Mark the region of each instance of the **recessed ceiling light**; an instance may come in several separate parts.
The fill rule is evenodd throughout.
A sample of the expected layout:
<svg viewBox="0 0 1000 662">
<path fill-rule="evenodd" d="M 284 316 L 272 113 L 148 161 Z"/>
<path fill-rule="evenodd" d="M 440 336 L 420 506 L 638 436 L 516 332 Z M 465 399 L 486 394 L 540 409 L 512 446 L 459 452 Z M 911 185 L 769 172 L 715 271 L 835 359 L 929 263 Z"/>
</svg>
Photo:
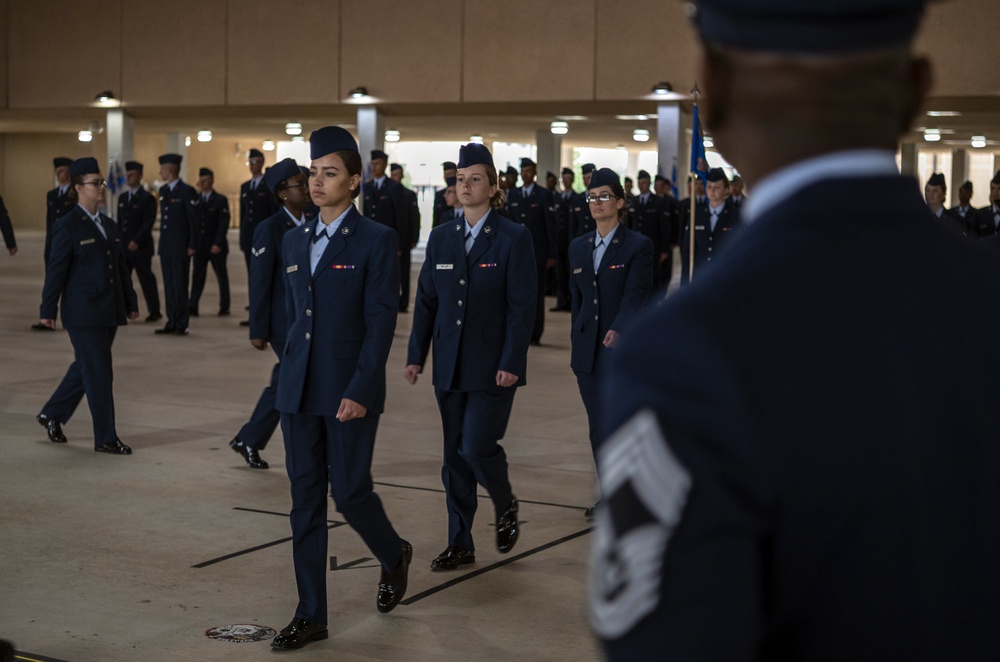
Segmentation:
<svg viewBox="0 0 1000 662">
<path fill-rule="evenodd" d="M 285 124 L 285 131 L 287 135 L 293 136 L 297 136 L 302 134 L 303 128 L 301 123 L 295 122 L 290 122 Z"/>
<path fill-rule="evenodd" d="M 978 136 L 972 136 L 971 141 L 971 146 L 974 148 L 982 148 L 986 147 L 987 142 L 985 136 L 980 135 Z"/>
<path fill-rule="evenodd" d="M 928 128 L 924 130 L 924 140 L 928 142 L 936 142 L 941 140 L 941 133 L 939 129 L 932 128 Z"/>
<path fill-rule="evenodd" d="M 400 132 L 394 129 L 390 129 L 385 131 L 384 137 L 386 142 L 398 142 L 400 139 Z"/>
<path fill-rule="evenodd" d="M 212 132 L 209 130 L 200 130 L 197 134 L 197 140 L 200 142 L 209 142 L 212 140 L 213 136 Z"/>
<path fill-rule="evenodd" d="M 78 132 L 78 140 L 81 142 L 91 142 L 93 139 L 93 132 L 89 130 L 82 130 Z"/>
<path fill-rule="evenodd" d="M 958 111 L 927 111 L 926 115 L 932 117 L 957 117 L 962 115 L 962 113 Z"/>
<path fill-rule="evenodd" d="M 650 132 L 646 129 L 635 129 L 633 133 L 633 140 L 639 142 L 645 142 L 649 141 L 650 137 Z"/>
<path fill-rule="evenodd" d="M 616 119 L 624 121 L 644 121 L 649 119 L 649 116 L 645 114 L 638 114 L 634 115 L 615 115 Z"/>
<path fill-rule="evenodd" d="M 564 121 L 553 121 L 550 125 L 550 132 L 555 135 L 564 135 L 568 133 L 568 123 Z"/>
<path fill-rule="evenodd" d="M 262 143 L 262 149 L 265 151 L 274 151 L 276 147 L 274 140 L 264 140 Z"/>
</svg>

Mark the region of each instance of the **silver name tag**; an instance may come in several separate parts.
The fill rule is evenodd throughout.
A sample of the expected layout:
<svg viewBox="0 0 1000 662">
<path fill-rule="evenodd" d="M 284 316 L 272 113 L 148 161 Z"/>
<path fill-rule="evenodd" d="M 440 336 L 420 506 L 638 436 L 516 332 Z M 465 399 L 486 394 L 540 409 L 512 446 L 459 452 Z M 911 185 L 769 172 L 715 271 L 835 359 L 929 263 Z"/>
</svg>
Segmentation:
<svg viewBox="0 0 1000 662">
<path fill-rule="evenodd" d="M 292 265 L 286 268 L 286 273 L 290 273 L 295 272 L 298 270 L 298 265 Z"/>
<path fill-rule="evenodd" d="M 439 270 L 451 270 L 455 267 L 454 266 L 453 264 L 436 264 L 436 269 Z"/>
<path fill-rule="evenodd" d="M 95 243 L 96 240 L 93 238 L 89 239 L 83 240 L 80 241 L 80 245 L 84 245 L 91 244 Z"/>
</svg>

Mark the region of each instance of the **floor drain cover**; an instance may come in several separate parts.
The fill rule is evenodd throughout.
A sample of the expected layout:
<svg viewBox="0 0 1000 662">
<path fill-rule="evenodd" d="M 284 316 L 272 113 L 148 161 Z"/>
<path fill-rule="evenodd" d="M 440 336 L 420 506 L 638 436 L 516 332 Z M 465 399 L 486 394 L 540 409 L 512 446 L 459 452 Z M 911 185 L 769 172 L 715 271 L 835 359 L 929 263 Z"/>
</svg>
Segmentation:
<svg viewBox="0 0 1000 662">
<path fill-rule="evenodd" d="M 236 643 L 251 643 L 258 642 L 273 638 L 277 634 L 275 630 L 269 627 L 250 624 L 233 624 L 235 625 L 220 626 L 209 629 L 205 633 L 207 637 L 218 640 Z"/>
</svg>

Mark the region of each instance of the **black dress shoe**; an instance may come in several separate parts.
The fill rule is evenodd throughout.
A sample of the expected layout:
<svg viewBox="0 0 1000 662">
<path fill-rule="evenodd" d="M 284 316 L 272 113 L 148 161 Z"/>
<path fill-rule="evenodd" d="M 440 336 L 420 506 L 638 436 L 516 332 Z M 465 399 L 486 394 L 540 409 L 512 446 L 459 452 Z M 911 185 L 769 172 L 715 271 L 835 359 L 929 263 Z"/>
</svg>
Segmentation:
<svg viewBox="0 0 1000 662">
<path fill-rule="evenodd" d="M 171 327 L 165 327 L 163 328 L 154 330 L 154 334 L 171 334 L 175 333 L 176 329 Z"/>
<path fill-rule="evenodd" d="M 231 314 L 229 309 L 223 309 L 225 310 L 220 310 L 217 314 L 217 316 L 228 316 Z"/>
<path fill-rule="evenodd" d="M 243 320 L 239 322 L 239 325 L 242 327 L 248 327 L 249 325 L 249 320 Z"/>
<path fill-rule="evenodd" d="M 193 317 L 200 317 L 199 312 L 197 308 L 189 308 L 189 315 Z"/>
<path fill-rule="evenodd" d="M 159 321 L 162 317 L 161 313 L 151 313 L 145 318 L 145 322 L 149 323 Z"/>
<path fill-rule="evenodd" d="M 260 457 L 258 451 L 243 444 L 237 436 L 229 444 L 234 451 L 243 457 L 249 467 L 255 469 L 269 469 L 269 464 Z"/>
<path fill-rule="evenodd" d="M 55 329 L 40 323 L 36 323 L 31 325 L 31 330 L 42 331 L 54 331 Z"/>
<path fill-rule="evenodd" d="M 294 618 L 290 624 L 271 640 L 271 648 L 277 650 L 293 650 L 301 648 L 312 641 L 323 640 L 330 636 L 326 625 L 316 624 L 300 618 Z"/>
<path fill-rule="evenodd" d="M 132 454 L 132 449 L 116 438 L 114 441 L 107 444 L 101 445 L 95 447 L 95 452 L 123 455 L 128 455 Z"/>
<path fill-rule="evenodd" d="M 190 333 L 188 328 L 183 328 L 185 329 L 178 329 L 174 331 L 174 335 L 181 336 L 186 336 Z"/>
<path fill-rule="evenodd" d="M 39 424 L 46 428 L 48 437 L 51 442 L 58 443 L 65 443 L 68 441 L 61 429 L 60 422 L 43 414 L 39 414 L 36 419 Z"/>
<path fill-rule="evenodd" d="M 584 514 L 587 521 L 593 520 L 596 510 L 600 504 L 600 500 L 592 506 L 586 509 Z"/>
<path fill-rule="evenodd" d="M 540 338 L 532 338 L 530 341 L 530 345 L 536 346 L 540 346 L 541 344 Z"/>
<path fill-rule="evenodd" d="M 383 567 L 377 595 L 377 610 L 382 613 L 388 613 L 398 604 L 405 594 L 407 588 L 408 570 L 412 557 L 412 545 L 403 539 L 402 544 L 402 557 L 396 569 L 389 574 Z"/>
<path fill-rule="evenodd" d="M 500 553 L 507 553 L 513 548 L 518 538 L 519 533 L 518 518 L 518 502 L 516 496 L 498 519 L 496 525 L 496 540 L 497 548 Z"/>
<path fill-rule="evenodd" d="M 459 565 L 475 563 L 475 555 L 474 550 L 470 550 L 465 548 L 453 545 L 449 545 L 446 550 L 433 560 L 430 567 L 434 571 L 448 571 L 457 569 Z"/>
</svg>

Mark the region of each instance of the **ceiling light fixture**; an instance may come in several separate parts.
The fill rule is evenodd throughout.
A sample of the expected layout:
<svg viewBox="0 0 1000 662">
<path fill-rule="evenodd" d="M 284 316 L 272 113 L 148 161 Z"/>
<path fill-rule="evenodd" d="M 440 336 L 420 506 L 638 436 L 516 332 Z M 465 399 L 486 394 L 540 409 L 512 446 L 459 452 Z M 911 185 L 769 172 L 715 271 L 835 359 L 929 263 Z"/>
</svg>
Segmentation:
<svg viewBox="0 0 1000 662">
<path fill-rule="evenodd" d="M 962 115 L 962 113 L 958 111 L 927 111 L 926 115 L 930 117 L 957 117 Z"/>
<path fill-rule="evenodd" d="M 653 85 L 651 89 L 654 94 L 660 95 L 664 95 L 668 94 L 673 91 L 672 86 L 669 82 L 663 81 Z"/>
<path fill-rule="evenodd" d="M 705 135 L 703 138 L 703 143 L 705 148 L 714 148 L 714 140 L 711 136 Z"/>
<path fill-rule="evenodd" d="M 78 140 L 81 142 L 91 142 L 93 139 L 93 135 L 92 131 L 88 130 L 82 130 L 78 132 Z"/>
<path fill-rule="evenodd" d="M 928 128 L 924 130 L 924 140 L 928 142 L 937 142 L 941 140 L 941 133 L 940 129 L 934 128 Z"/>
<path fill-rule="evenodd" d="M 197 138 L 198 142 L 210 142 L 213 137 L 212 131 L 208 130 L 199 130 L 197 134 Z"/>
<path fill-rule="evenodd" d="M 265 151 L 274 151 L 276 147 L 274 140 L 264 140 L 262 143 L 262 149 Z"/>
<path fill-rule="evenodd" d="M 298 136 L 302 134 L 303 128 L 301 123 L 295 122 L 290 122 L 285 124 L 285 131 L 287 135 L 292 136 Z"/>
<path fill-rule="evenodd" d="M 550 125 L 550 132 L 555 135 L 564 135 L 568 133 L 568 123 L 564 121 L 553 121 Z"/>
<path fill-rule="evenodd" d="M 981 135 L 972 136 L 971 141 L 971 146 L 974 148 L 982 148 L 986 147 L 987 142 L 986 137 Z"/>
<path fill-rule="evenodd" d="M 191 144 L 191 139 L 190 135 L 186 135 L 188 136 L 185 136 L 185 147 L 189 147 Z"/>
<path fill-rule="evenodd" d="M 384 138 L 386 142 L 398 142 L 400 139 L 400 132 L 394 129 L 390 129 L 385 131 Z"/>
<path fill-rule="evenodd" d="M 470 143 L 483 144 L 484 140 L 482 135 L 476 134 L 472 134 L 469 139 Z"/>
<path fill-rule="evenodd" d="M 359 86 L 354 88 L 349 91 L 349 95 L 351 98 L 358 99 L 368 96 L 368 92 L 365 86 Z"/>
<path fill-rule="evenodd" d="M 645 142 L 649 141 L 650 137 L 649 130 L 645 129 L 635 129 L 632 136 L 634 141 L 639 142 Z"/>
</svg>

